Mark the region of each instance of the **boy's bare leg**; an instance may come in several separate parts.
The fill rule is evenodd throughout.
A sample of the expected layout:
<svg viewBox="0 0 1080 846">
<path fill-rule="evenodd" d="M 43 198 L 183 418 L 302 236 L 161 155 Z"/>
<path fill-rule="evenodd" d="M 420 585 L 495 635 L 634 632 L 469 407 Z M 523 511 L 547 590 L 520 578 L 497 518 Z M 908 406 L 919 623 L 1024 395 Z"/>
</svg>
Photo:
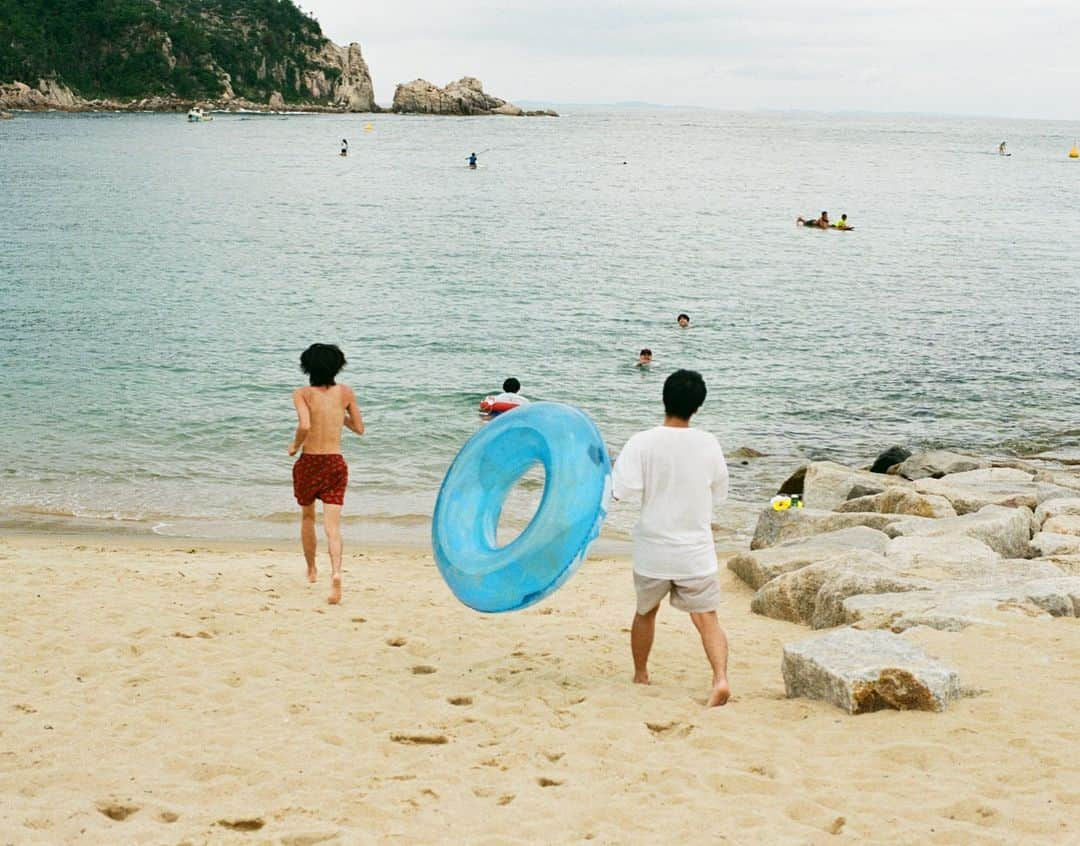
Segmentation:
<svg viewBox="0 0 1080 846">
<path fill-rule="evenodd" d="M 314 583 L 317 578 L 316 555 L 317 547 L 316 522 L 316 511 L 314 501 L 311 505 L 302 506 L 301 519 L 301 534 L 302 546 L 307 566 L 307 575 L 308 581 Z"/>
<path fill-rule="evenodd" d="M 332 569 L 331 582 L 331 590 L 328 600 L 329 604 L 339 604 L 341 600 L 342 584 L 342 539 L 340 523 L 342 506 L 324 503 L 324 528 L 327 538 Z"/>
<path fill-rule="evenodd" d="M 713 672 L 712 690 L 706 704 L 709 707 L 724 705 L 730 696 L 730 689 L 727 677 L 728 643 L 725 633 L 719 625 L 716 611 L 689 614 L 701 637 L 702 643 Z"/>
<path fill-rule="evenodd" d="M 631 645 L 634 667 L 634 673 L 633 682 L 641 684 L 650 684 L 647 668 L 648 659 L 654 641 L 656 616 L 660 606 L 658 605 L 645 615 L 636 613 L 632 624 L 631 635 Z"/>
</svg>

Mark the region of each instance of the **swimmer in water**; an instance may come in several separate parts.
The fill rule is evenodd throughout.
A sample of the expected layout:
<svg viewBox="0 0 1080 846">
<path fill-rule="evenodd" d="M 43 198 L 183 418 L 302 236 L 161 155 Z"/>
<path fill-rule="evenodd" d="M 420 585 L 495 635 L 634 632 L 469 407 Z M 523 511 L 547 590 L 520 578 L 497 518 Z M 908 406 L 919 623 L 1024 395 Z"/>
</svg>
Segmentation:
<svg viewBox="0 0 1080 846">
<path fill-rule="evenodd" d="M 347 139 L 342 139 L 341 143 L 342 145 L 340 153 L 340 157 L 346 157 L 348 154 L 348 143 Z"/>
<path fill-rule="evenodd" d="M 855 228 L 848 224 L 846 212 L 844 213 L 838 222 L 832 224 L 832 228 L 843 231 L 850 231 Z"/>
<path fill-rule="evenodd" d="M 999 155 L 1003 156 L 1007 155 L 1006 150 L 1006 142 L 1002 141 L 999 145 L 998 151 Z"/>
<path fill-rule="evenodd" d="M 830 223 L 827 211 L 822 211 L 820 217 L 816 219 L 807 219 L 801 216 L 797 218 L 796 225 L 802 225 L 806 227 L 825 229 L 830 228 Z"/>
<path fill-rule="evenodd" d="M 468 162 L 468 166 L 472 169 L 477 169 L 477 154 L 474 152 L 470 154 L 467 160 Z"/>
<path fill-rule="evenodd" d="M 639 354 L 639 358 L 635 365 L 637 368 L 646 368 L 651 366 L 653 354 L 650 348 L 642 348 Z"/>
<path fill-rule="evenodd" d="M 688 328 L 690 324 L 690 318 L 688 314 L 684 313 L 680 313 L 677 317 L 677 323 L 680 328 Z"/>
</svg>

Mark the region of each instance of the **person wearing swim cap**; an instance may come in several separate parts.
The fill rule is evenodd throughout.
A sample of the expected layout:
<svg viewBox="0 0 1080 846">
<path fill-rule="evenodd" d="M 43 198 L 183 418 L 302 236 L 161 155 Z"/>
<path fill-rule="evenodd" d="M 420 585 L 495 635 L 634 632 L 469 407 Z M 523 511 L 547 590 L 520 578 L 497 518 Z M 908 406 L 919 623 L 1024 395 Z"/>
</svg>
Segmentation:
<svg viewBox="0 0 1080 846">
<path fill-rule="evenodd" d="M 707 699 L 707 706 L 725 705 L 731 693 L 727 677 L 728 643 L 717 616 L 720 594 L 717 559 L 711 525 L 714 509 L 728 497 L 729 476 L 722 450 L 714 434 L 690 426 L 690 420 L 706 399 L 706 385 L 700 373 L 680 369 L 669 376 L 663 386 L 664 423 L 632 436 L 619 454 L 612 472 L 612 495 L 617 502 L 640 497 L 640 515 L 633 531 L 633 574 L 637 603 L 630 635 L 635 684 L 648 684 L 650 680 L 647 665 L 654 639 L 657 613 L 664 596 L 669 596 L 671 606 L 688 613 L 697 629 L 712 672 L 712 686 Z"/>
</svg>

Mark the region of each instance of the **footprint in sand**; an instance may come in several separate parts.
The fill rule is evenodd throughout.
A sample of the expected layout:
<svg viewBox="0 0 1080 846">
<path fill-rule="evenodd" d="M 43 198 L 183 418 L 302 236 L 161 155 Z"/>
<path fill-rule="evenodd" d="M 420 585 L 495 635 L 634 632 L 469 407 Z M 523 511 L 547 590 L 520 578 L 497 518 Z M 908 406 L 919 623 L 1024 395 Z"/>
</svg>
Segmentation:
<svg viewBox="0 0 1080 846">
<path fill-rule="evenodd" d="M 547 777 L 539 777 L 536 782 L 542 787 L 547 787 L 560 786 L 564 784 L 564 780 L 555 779 Z"/>
<path fill-rule="evenodd" d="M 449 697 L 447 701 L 452 705 L 457 706 L 467 706 L 473 704 L 473 698 L 470 696 L 455 696 L 453 697 Z"/>
<path fill-rule="evenodd" d="M 161 822 L 168 823 L 172 823 L 179 820 L 179 814 L 171 811 L 163 811 L 159 813 L 158 818 Z"/>
<path fill-rule="evenodd" d="M 425 675 L 437 673 L 437 668 L 429 665 L 416 665 L 411 668 L 411 672 L 416 675 Z"/>
<path fill-rule="evenodd" d="M 123 821 L 140 809 L 139 806 L 131 805 L 118 802 L 111 800 L 104 800 L 98 802 L 96 806 L 98 811 L 110 819 L 117 821 Z"/>
<path fill-rule="evenodd" d="M 510 804 L 515 798 L 515 794 L 505 794 L 500 796 L 497 802 L 498 805 L 503 806 Z"/>
<path fill-rule="evenodd" d="M 393 647 L 399 647 L 404 646 L 407 642 L 406 638 L 400 637 L 394 637 L 386 640 L 386 645 Z"/>
<path fill-rule="evenodd" d="M 264 827 L 265 821 L 259 817 L 252 818 L 224 819 L 218 819 L 217 825 L 236 831 L 257 831 Z"/>
<path fill-rule="evenodd" d="M 395 742 L 407 745 L 440 745 L 449 743 L 449 739 L 446 735 L 440 734 L 428 734 L 418 733 L 414 734 L 396 733 L 392 733 L 389 738 Z"/>
</svg>

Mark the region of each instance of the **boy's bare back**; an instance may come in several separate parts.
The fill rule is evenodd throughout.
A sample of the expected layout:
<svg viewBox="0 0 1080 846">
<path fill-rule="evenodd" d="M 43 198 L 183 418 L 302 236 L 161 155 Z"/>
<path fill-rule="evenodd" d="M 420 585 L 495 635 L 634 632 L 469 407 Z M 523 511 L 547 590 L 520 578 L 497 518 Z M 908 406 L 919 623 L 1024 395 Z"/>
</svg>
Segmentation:
<svg viewBox="0 0 1080 846">
<path fill-rule="evenodd" d="M 307 432 L 301 443 L 304 454 L 341 454 L 341 431 L 343 426 L 363 435 L 364 426 L 360 410 L 353 390 L 343 383 L 329 386 L 306 386 L 296 389 L 292 395 L 298 418 L 298 430 Z M 290 449 L 290 455 L 295 453 L 296 449 Z"/>
</svg>

